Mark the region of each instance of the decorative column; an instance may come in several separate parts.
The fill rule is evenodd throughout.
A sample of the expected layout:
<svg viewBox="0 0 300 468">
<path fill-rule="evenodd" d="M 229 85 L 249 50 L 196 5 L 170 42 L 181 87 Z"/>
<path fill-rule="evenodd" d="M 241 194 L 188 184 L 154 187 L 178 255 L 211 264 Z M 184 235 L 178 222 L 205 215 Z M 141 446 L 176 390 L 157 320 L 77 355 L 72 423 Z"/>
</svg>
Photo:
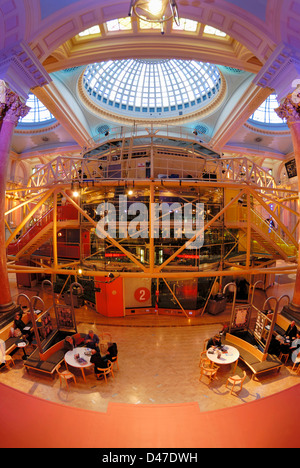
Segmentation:
<svg viewBox="0 0 300 468">
<path fill-rule="evenodd" d="M 6 180 L 12 136 L 19 119 L 27 114 L 29 110 L 25 104 L 30 90 L 45 86 L 52 81 L 50 77 L 41 64 L 36 56 L 27 43 L 21 41 L 2 51 L 0 57 L 0 328 L 12 318 L 17 307 L 13 302 L 11 296 L 7 271 L 5 240 L 5 225 L 4 221 Z"/>
<path fill-rule="evenodd" d="M 275 111 L 280 118 L 286 119 L 291 133 L 294 151 L 294 155 L 295 159 L 298 177 L 298 191 L 300 194 L 300 80 L 298 80 L 293 83 L 294 87 L 297 83 L 296 89 L 285 98 L 281 104 Z M 282 315 L 291 320 L 295 320 L 299 326 L 300 324 L 300 248 L 298 254 L 298 260 L 294 294 L 291 302 L 289 306 L 285 306 L 282 311 Z"/>
<path fill-rule="evenodd" d="M 7 263 L 5 243 L 5 200 L 6 180 L 12 136 L 16 125 L 17 125 L 19 118 L 24 117 L 30 110 L 15 92 L 11 91 L 6 85 L 4 81 L 0 79 L 0 277 L 1 281 L 0 288 L 0 325 L 13 315 L 17 306 L 13 302 L 11 297 L 7 267 Z"/>
</svg>

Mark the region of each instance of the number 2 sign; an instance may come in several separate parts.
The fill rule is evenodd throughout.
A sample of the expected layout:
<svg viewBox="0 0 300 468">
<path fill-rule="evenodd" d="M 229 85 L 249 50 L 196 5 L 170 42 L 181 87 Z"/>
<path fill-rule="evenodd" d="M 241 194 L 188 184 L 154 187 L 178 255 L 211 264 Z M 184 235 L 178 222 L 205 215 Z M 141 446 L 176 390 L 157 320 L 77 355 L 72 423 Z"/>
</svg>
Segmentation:
<svg viewBox="0 0 300 468">
<path fill-rule="evenodd" d="M 144 287 L 141 287 L 135 290 L 134 296 L 137 301 L 142 303 L 148 301 L 150 297 L 150 291 L 149 289 Z"/>
</svg>

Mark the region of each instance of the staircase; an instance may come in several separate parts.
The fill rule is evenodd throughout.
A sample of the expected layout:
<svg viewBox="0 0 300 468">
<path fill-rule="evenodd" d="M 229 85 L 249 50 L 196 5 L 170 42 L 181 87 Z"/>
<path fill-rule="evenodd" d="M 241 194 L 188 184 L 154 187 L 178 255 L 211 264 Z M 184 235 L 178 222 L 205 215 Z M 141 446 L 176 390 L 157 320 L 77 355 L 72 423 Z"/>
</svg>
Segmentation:
<svg viewBox="0 0 300 468">
<path fill-rule="evenodd" d="M 50 239 L 53 235 L 53 210 L 52 208 L 37 220 L 35 224 L 28 229 L 16 242 L 10 244 L 7 249 L 8 255 L 12 255 L 16 257 L 16 259 L 29 256 Z M 66 206 L 60 206 L 58 210 L 57 231 L 63 229 L 79 227 L 78 211 L 74 207 Z"/>
<path fill-rule="evenodd" d="M 260 215 L 251 208 L 251 217 L 250 221 L 251 225 L 251 231 L 252 249 L 253 253 L 262 253 L 262 251 L 271 255 L 275 259 L 281 259 L 285 261 L 295 261 L 297 254 L 297 244 L 295 240 L 294 244 L 290 239 L 289 243 L 285 240 L 273 229 L 269 225 L 266 221 L 262 219 Z M 225 221 L 227 228 L 237 228 L 247 232 L 248 222 L 246 214 L 248 209 L 239 210 L 239 212 L 235 221 L 232 220 L 232 216 L 230 221 Z"/>
</svg>

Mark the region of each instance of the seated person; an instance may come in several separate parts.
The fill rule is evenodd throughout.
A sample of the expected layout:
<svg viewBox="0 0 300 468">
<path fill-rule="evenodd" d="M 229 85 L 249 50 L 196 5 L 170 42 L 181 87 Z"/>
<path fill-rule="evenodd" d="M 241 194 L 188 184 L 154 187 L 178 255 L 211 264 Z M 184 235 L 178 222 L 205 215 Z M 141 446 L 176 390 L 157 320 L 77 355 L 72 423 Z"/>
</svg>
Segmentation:
<svg viewBox="0 0 300 468">
<path fill-rule="evenodd" d="M 281 342 L 279 346 L 279 352 L 283 354 L 289 354 L 290 350 L 290 344 L 291 343 Z"/>
<path fill-rule="evenodd" d="M 101 374 L 104 372 L 98 369 L 106 369 L 108 366 L 108 360 L 102 357 L 99 350 L 93 349 L 92 348 L 91 355 L 92 353 L 90 360 L 91 363 L 94 364 L 94 371 L 96 375 L 97 378 L 100 378 Z"/>
<path fill-rule="evenodd" d="M 300 334 L 298 331 L 297 334 L 296 339 L 293 340 L 289 349 L 292 361 L 295 362 L 295 360 L 297 356 L 300 351 Z"/>
<path fill-rule="evenodd" d="M 105 358 L 110 361 L 113 362 L 114 359 L 113 358 L 117 357 L 118 352 L 117 348 L 117 344 L 116 343 L 108 342 L 108 347 L 107 352 Z"/>
<path fill-rule="evenodd" d="M 32 332 L 29 330 L 24 330 L 26 326 L 21 317 L 22 317 L 21 313 L 17 313 L 15 314 L 14 325 L 14 336 L 18 336 L 20 337 L 22 336 L 31 343 L 33 338 Z"/>
<path fill-rule="evenodd" d="M 221 339 L 220 335 L 215 335 L 215 336 L 209 339 L 207 343 L 207 349 L 209 349 L 209 348 L 214 346 L 217 347 L 221 346 Z"/>
<path fill-rule="evenodd" d="M 99 349 L 99 337 L 92 331 L 94 330 L 90 330 L 88 334 L 85 336 L 84 345 L 92 349 Z"/>
<path fill-rule="evenodd" d="M 291 340 L 291 341 L 295 339 L 297 335 L 298 331 L 296 325 L 295 326 L 295 321 L 292 321 L 289 326 L 284 335 L 284 337 L 285 337 Z"/>
<path fill-rule="evenodd" d="M 66 351 L 73 350 L 75 346 L 75 340 L 73 336 L 67 336 L 64 341 L 64 349 L 68 350 Z"/>
</svg>

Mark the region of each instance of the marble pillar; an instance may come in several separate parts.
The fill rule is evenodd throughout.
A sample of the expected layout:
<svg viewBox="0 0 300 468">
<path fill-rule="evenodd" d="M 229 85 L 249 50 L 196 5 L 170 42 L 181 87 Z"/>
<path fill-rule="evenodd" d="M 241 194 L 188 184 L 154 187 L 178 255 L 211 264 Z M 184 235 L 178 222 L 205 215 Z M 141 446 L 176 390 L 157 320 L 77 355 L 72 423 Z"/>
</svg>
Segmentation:
<svg viewBox="0 0 300 468">
<path fill-rule="evenodd" d="M 300 84 L 298 84 L 297 88 L 285 98 L 279 107 L 275 111 L 279 117 L 283 119 L 285 118 L 290 129 L 293 145 L 295 159 L 298 177 L 298 191 L 300 195 Z M 296 278 L 293 297 L 289 305 L 284 307 L 282 311 L 282 315 L 291 320 L 295 320 L 298 326 L 300 326 L 300 249 L 298 249 L 298 258 Z"/>
<path fill-rule="evenodd" d="M 30 109 L 22 101 L 17 94 L 10 90 L 2 80 L 0 80 L 0 324 L 8 320 L 15 312 L 16 306 L 13 302 L 11 297 L 7 267 L 7 263 L 5 243 L 5 199 L 6 181 L 11 143 L 14 129 L 17 124 L 19 119 L 27 114 Z"/>
</svg>

